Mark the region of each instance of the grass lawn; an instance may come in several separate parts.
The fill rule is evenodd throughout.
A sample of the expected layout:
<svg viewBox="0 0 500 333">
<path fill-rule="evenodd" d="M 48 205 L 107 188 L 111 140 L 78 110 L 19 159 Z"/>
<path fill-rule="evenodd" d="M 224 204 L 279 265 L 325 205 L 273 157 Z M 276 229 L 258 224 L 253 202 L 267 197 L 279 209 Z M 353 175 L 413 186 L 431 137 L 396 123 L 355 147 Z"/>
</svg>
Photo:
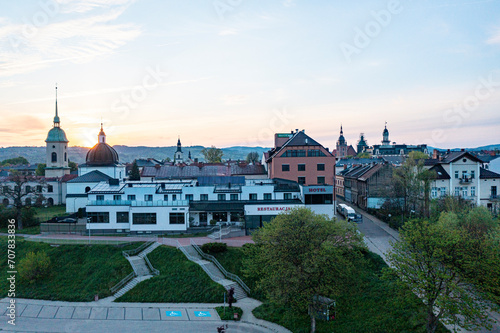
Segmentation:
<svg viewBox="0 0 500 333">
<path fill-rule="evenodd" d="M 127 275 L 132 272 L 132 268 L 127 260 L 121 255 L 123 250 L 137 247 L 136 244 L 125 247 L 120 247 L 104 245 L 61 245 L 56 247 L 45 243 L 32 242 L 16 239 L 16 266 L 30 251 L 45 251 L 51 260 L 50 275 L 39 281 L 33 283 L 23 280 L 17 273 L 16 288 L 16 297 L 23 298 L 70 301 L 92 301 L 97 293 L 101 299 L 110 295 L 109 288 L 116 284 Z M 0 297 L 6 297 L 8 288 L 8 282 L 5 277 L 7 269 L 7 240 L 3 236 L 0 240 L 0 268 L 4 277 L 0 281 Z"/>
<path fill-rule="evenodd" d="M 241 308 L 232 306 L 231 310 L 227 305 L 224 310 L 224 306 L 220 306 L 215 308 L 221 320 L 227 320 L 238 321 L 240 320 L 243 313 L 243 311 Z M 234 313 L 238 313 L 238 318 L 234 320 Z"/>
<path fill-rule="evenodd" d="M 48 220 L 56 216 L 61 216 L 66 214 L 66 206 L 64 205 L 56 205 L 58 206 L 42 207 L 34 207 L 35 211 L 35 215 L 34 217 L 39 219 L 39 220 L 43 222 Z"/>
<path fill-rule="evenodd" d="M 363 268 L 359 282 L 354 283 L 337 298 L 336 320 L 329 322 L 317 320 L 317 332 L 425 332 L 425 314 L 423 305 L 417 297 L 407 291 L 399 290 L 395 283 L 381 279 L 381 269 L 387 266 L 378 255 L 368 253 L 366 257 L 367 261 Z M 253 314 L 258 318 L 277 323 L 296 333 L 309 332 L 310 328 L 310 320 L 307 312 L 300 314 L 293 313 L 287 309 L 276 306 L 268 302 L 262 294 L 258 293 L 250 296 L 259 299 L 265 303 L 254 310 Z M 254 292 L 255 282 L 244 275 L 242 261 L 244 252 L 239 248 L 228 248 L 227 252 L 214 255 L 227 270 L 240 276 Z M 441 325 L 436 332 L 447 332 L 447 330 Z"/>
<path fill-rule="evenodd" d="M 40 234 L 40 226 L 38 225 L 39 226 L 26 227 L 21 230 L 17 229 L 16 230 L 16 234 L 29 234 L 31 235 L 36 234 Z M 6 233 L 8 232 L 8 228 L 0 228 L 0 232 L 2 233 Z"/>
<path fill-rule="evenodd" d="M 222 286 L 212 281 L 200 266 L 188 260 L 182 252 L 172 247 L 160 246 L 148 255 L 149 260 L 153 266 L 160 271 L 160 275 L 144 281 L 118 299 L 117 302 L 160 302 L 211 303 L 222 303 L 225 290 Z"/>
</svg>

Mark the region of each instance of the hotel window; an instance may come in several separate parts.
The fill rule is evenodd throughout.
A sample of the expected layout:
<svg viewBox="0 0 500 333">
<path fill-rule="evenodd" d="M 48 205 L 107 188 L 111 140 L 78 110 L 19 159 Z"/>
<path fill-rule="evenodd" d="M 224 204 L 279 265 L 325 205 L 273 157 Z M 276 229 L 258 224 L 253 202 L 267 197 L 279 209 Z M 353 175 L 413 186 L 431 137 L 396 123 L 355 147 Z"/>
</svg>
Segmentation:
<svg viewBox="0 0 500 333">
<path fill-rule="evenodd" d="M 153 201 L 153 195 L 152 195 L 146 194 L 148 195 L 144 195 L 144 201 Z"/>
<path fill-rule="evenodd" d="M 131 201 L 135 201 L 136 200 L 136 196 L 134 195 L 128 195 L 127 198 L 127 200 Z"/>
<path fill-rule="evenodd" d="M 306 169 L 306 168 L 305 164 L 298 164 L 298 171 L 305 171 Z"/>
<path fill-rule="evenodd" d="M 306 177 L 298 177 L 298 183 L 301 184 L 305 184 L 306 180 Z"/>
<path fill-rule="evenodd" d="M 287 164 L 283 164 L 282 166 L 282 170 L 283 172 L 287 172 L 290 171 L 290 166 Z"/>
<path fill-rule="evenodd" d="M 470 178 L 473 179 L 475 178 L 475 172 L 473 169 L 470 174 L 471 175 Z"/>
<path fill-rule="evenodd" d="M 317 164 L 317 171 L 324 171 L 325 169 L 325 164 Z"/>
<path fill-rule="evenodd" d="M 460 187 L 455 187 L 455 196 L 459 196 L 460 194 Z"/>
<path fill-rule="evenodd" d="M 310 157 L 315 157 L 326 156 L 321 150 L 317 150 L 311 149 L 312 150 L 308 150 L 307 156 Z"/>
<path fill-rule="evenodd" d="M 264 200 L 272 200 L 272 194 L 270 193 L 264 193 Z"/>
<path fill-rule="evenodd" d="M 468 193 L 467 187 L 462 187 L 462 195 L 464 198 L 467 197 L 467 193 Z"/>
<path fill-rule="evenodd" d="M 250 193 L 249 196 L 249 200 L 256 201 L 257 199 L 257 194 L 255 193 Z"/>
<path fill-rule="evenodd" d="M 431 197 L 434 198 L 438 197 L 437 196 L 437 189 L 436 187 L 432 187 L 431 193 Z"/>
<path fill-rule="evenodd" d="M 183 213 L 170 213 L 169 216 L 170 217 L 169 224 L 185 224 L 185 214 Z"/>
<path fill-rule="evenodd" d="M 470 192 L 471 197 L 474 197 L 476 195 L 475 190 L 476 192 L 475 186 L 472 186 L 470 189 L 471 194 Z"/>
<path fill-rule="evenodd" d="M 445 187 L 441 187 L 441 195 L 442 197 L 446 196 L 446 188 Z"/>
<path fill-rule="evenodd" d="M 121 201 L 121 195 L 113 195 L 113 200 L 116 201 Z"/>
<path fill-rule="evenodd" d="M 191 194 L 186 194 L 185 197 L 186 200 L 189 201 L 193 201 L 193 195 Z"/>
<path fill-rule="evenodd" d="M 458 179 L 459 177 L 459 171 L 455 171 L 455 179 Z"/>
<path fill-rule="evenodd" d="M 174 194 L 172 196 L 172 201 L 176 201 L 177 200 L 177 196 L 178 195 Z"/>
<path fill-rule="evenodd" d="M 87 216 L 89 223 L 109 223 L 109 212 L 87 212 Z"/>
<path fill-rule="evenodd" d="M 306 151 L 304 150 L 288 150 L 281 156 L 286 157 L 305 157 L 306 155 Z"/>
<path fill-rule="evenodd" d="M 164 199 L 162 200 L 167 201 L 168 201 L 168 195 L 164 195 Z"/>
<path fill-rule="evenodd" d="M 129 221 L 129 213 L 127 212 L 116 212 L 116 222 L 119 223 L 128 223 Z"/>
<path fill-rule="evenodd" d="M 467 177 L 467 172 L 466 171 L 462 171 L 462 177 L 463 179 Z"/>
<path fill-rule="evenodd" d="M 226 199 L 226 194 L 218 194 L 218 201 L 225 201 Z"/>
<path fill-rule="evenodd" d="M 208 201 L 208 194 L 200 194 L 200 200 L 203 201 Z"/>
<path fill-rule="evenodd" d="M 156 213 L 133 213 L 133 224 L 156 224 Z"/>
<path fill-rule="evenodd" d="M 284 200 L 291 200 L 292 198 L 292 193 L 284 193 Z"/>
<path fill-rule="evenodd" d="M 52 185 L 48 185 L 47 190 L 47 192 L 52 193 L 53 191 L 53 186 Z"/>
<path fill-rule="evenodd" d="M 104 201 L 104 195 L 96 195 L 96 200 L 99 201 Z"/>
<path fill-rule="evenodd" d="M 325 177 L 323 176 L 318 176 L 317 179 L 317 184 L 324 184 L 325 182 Z"/>
<path fill-rule="evenodd" d="M 238 201 L 238 194 L 230 194 L 230 200 L 233 201 Z"/>
</svg>

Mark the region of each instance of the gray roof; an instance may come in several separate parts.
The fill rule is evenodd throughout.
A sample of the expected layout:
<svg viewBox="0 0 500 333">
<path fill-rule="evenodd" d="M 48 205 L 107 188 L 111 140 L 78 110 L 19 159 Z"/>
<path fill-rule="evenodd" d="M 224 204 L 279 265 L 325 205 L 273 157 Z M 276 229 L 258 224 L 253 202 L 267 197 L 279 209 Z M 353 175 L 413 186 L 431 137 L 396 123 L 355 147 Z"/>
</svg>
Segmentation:
<svg viewBox="0 0 500 333">
<path fill-rule="evenodd" d="M 454 162 L 457 160 L 461 158 L 465 158 L 466 157 L 474 161 L 478 162 L 483 163 L 483 161 L 477 157 L 467 151 L 453 151 L 445 155 L 443 159 L 440 163 L 443 163 L 448 164 Z"/>
<path fill-rule="evenodd" d="M 480 168 L 480 179 L 496 179 L 500 178 L 500 174 L 494 172 L 483 168 Z"/>
<path fill-rule="evenodd" d="M 281 147 L 275 147 L 269 151 L 269 156 L 267 160 L 271 159 L 275 156 L 286 147 L 293 146 L 318 146 L 322 147 L 326 150 L 322 145 L 313 139 L 309 136 L 305 134 L 304 130 L 300 131 L 296 131 Z M 329 156 L 333 156 L 331 152 L 328 151 Z"/>
<path fill-rule="evenodd" d="M 223 176 L 246 175 L 260 175 L 267 176 L 267 173 L 262 165 L 238 164 L 224 164 L 203 164 L 181 165 L 165 165 L 158 167 L 144 166 L 141 176 L 144 177 L 154 177 L 158 179 L 193 179 L 206 176 Z"/>
<path fill-rule="evenodd" d="M 95 170 L 81 176 L 68 181 L 68 183 L 77 183 L 92 182 L 96 182 L 107 181 L 113 178 L 97 170 Z"/>
<path fill-rule="evenodd" d="M 428 170 L 432 171 L 436 171 L 436 175 L 435 179 L 450 179 L 450 177 L 448 173 L 446 171 L 440 164 L 436 164 L 438 165 L 435 165 Z"/>
</svg>

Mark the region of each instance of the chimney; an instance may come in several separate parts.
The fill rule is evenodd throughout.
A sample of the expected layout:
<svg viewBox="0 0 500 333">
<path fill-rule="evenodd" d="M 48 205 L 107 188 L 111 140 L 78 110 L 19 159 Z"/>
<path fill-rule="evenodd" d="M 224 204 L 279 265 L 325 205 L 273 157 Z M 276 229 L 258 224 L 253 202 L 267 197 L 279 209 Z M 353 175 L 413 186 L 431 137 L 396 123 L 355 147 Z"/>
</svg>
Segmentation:
<svg viewBox="0 0 500 333">
<path fill-rule="evenodd" d="M 463 148 L 462 147 L 461 152 L 464 152 L 466 150 Z"/>
</svg>

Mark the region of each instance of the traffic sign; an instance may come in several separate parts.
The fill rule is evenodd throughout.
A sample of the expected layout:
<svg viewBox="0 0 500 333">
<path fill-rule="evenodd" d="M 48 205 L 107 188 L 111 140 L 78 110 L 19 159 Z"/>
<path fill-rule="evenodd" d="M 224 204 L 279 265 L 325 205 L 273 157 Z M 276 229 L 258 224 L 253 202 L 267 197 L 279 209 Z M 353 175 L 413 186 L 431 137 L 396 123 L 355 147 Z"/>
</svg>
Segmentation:
<svg viewBox="0 0 500 333">
<path fill-rule="evenodd" d="M 181 311 L 166 311 L 166 315 L 169 317 L 181 317 L 182 315 Z"/>
<path fill-rule="evenodd" d="M 211 317 L 211 315 L 209 311 L 194 311 L 195 316 L 198 317 Z"/>
</svg>

